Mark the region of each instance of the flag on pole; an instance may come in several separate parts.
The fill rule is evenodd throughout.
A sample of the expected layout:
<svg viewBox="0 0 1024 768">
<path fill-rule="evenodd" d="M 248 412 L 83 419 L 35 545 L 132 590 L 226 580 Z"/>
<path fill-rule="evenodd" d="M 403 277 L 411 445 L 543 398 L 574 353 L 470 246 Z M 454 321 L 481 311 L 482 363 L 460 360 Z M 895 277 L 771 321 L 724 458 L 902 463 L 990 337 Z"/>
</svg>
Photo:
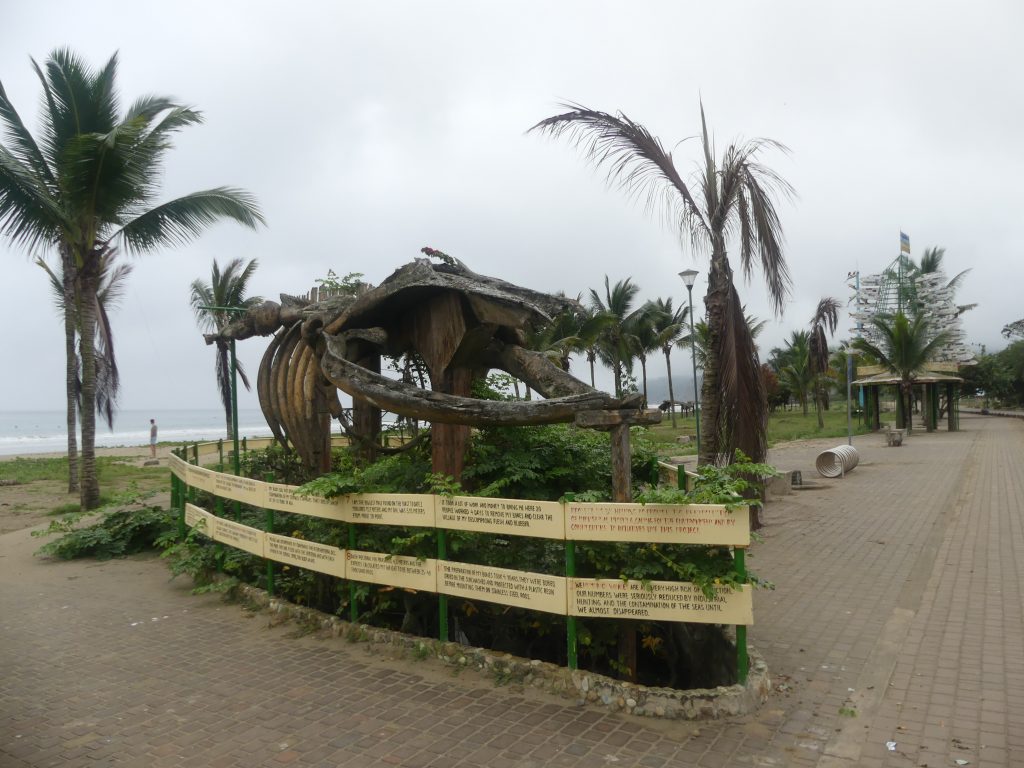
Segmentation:
<svg viewBox="0 0 1024 768">
<path fill-rule="evenodd" d="M 910 240 L 909 235 L 901 231 L 900 234 L 900 250 L 901 254 L 904 253 L 909 255 L 911 253 L 910 246 Z"/>
</svg>

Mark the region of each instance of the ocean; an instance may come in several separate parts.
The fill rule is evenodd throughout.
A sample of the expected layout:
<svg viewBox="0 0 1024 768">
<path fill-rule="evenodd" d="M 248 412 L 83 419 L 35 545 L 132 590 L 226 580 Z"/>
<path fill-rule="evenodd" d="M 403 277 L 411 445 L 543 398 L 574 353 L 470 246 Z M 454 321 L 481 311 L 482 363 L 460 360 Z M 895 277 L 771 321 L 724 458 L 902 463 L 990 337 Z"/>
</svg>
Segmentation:
<svg viewBox="0 0 1024 768">
<path fill-rule="evenodd" d="M 225 437 L 225 417 L 222 409 L 192 409 L 188 410 L 122 410 L 115 414 L 114 429 L 110 430 L 104 421 L 97 419 L 96 447 L 109 447 L 149 445 L 149 419 L 155 419 L 158 427 L 158 441 L 177 442 L 214 440 Z M 62 411 L 0 411 L 0 455 L 5 455 L 65 452 L 67 447 L 66 413 Z M 239 409 L 239 436 L 254 437 L 267 436 L 271 434 L 260 409 Z"/>
</svg>

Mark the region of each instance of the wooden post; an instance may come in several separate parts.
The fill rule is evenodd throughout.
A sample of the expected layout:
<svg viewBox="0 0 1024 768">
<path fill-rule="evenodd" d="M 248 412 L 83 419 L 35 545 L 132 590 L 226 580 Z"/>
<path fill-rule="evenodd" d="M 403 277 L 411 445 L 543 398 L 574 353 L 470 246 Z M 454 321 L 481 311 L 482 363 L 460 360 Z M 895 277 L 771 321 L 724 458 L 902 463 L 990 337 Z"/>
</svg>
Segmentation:
<svg viewBox="0 0 1024 768">
<path fill-rule="evenodd" d="M 631 484 L 631 461 L 629 431 L 630 427 L 628 423 L 623 423 L 611 428 L 612 495 L 612 500 L 616 502 L 623 502 L 627 503 L 632 501 Z"/>
<path fill-rule="evenodd" d="M 360 399 L 353 397 L 353 430 L 362 440 L 357 447 L 360 457 L 369 464 L 375 461 L 378 455 L 376 448 L 379 444 L 381 431 L 381 410 Z M 374 373 L 381 373 L 381 360 L 380 355 L 370 355 L 359 360 L 357 364 Z"/>
<path fill-rule="evenodd" d="M 923 393 L 924 395 L 922 413 L 923 419 L 925 423 L 926 432 L 934 432 L 935 426 L 932 417 L 932 410 L 933 390 L 931 384 L 926 383 L 923 387 Z"/>
<path fill-rule="evenodd" d="M 461 479 L 464 466 L 465 453 L 470 431 L 468 426 L 451 424 L 433 423 L 431 439 L 432 453 L 432 469 L 434 473 L 450 476 L 457 481 Z M 439 389 L 449 394 L 464 396 L 471 395 L 472 371 L 465 368 L 456 368 L 446 371 L 434 389 Z"/>
</svg>

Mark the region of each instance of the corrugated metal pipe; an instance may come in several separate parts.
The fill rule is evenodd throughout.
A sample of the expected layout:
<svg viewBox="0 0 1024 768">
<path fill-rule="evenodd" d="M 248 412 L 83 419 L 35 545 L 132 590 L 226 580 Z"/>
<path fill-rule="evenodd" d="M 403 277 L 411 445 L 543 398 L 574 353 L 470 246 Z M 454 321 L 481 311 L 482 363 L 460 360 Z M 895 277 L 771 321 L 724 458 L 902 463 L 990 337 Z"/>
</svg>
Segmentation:
<svg viewBox="0 0 1024 768">
<path fill-rule="evenodd" d="M 859 455 L 856 449 L 850 445 L 841 445 L 823 452 L 816 458 L 816 470 L 824 477 L 839 477 L 854 469 L 859 464 Z"/>
</svg>

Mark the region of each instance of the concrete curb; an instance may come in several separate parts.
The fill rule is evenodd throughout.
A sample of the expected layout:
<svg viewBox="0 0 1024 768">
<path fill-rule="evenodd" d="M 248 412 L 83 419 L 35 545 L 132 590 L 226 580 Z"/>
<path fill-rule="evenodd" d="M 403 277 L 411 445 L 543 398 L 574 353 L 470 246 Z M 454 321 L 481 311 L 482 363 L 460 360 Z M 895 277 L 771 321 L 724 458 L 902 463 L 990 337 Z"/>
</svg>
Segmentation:
<svg viewBox="0 0 1024 768">
<path fill-rule="evenodd" d="M 293 621 L 353 642 L 365 643 L 369 652 L 394 658 L 431 659 L 455 670 L 466 669 L 499 685 L 511 684 L 538 689 L 586 705 L 636 716 L 681 720 L 710 720 L 753 712 L 766 701 L 771 688 L 766 661 L 755 651 L 749 649 L 750 669 L 746 684 L 703 689 L 681 690 L 632 684 L 583 670 L 574 671 L 549 663 L 462 645 L 344 621 L 338 617 L 271 597 L 264 590 L 240 583 L 234 590 L 234 597 L 244 603 L 266 611 L 279 621 Z"/>
</svg>

